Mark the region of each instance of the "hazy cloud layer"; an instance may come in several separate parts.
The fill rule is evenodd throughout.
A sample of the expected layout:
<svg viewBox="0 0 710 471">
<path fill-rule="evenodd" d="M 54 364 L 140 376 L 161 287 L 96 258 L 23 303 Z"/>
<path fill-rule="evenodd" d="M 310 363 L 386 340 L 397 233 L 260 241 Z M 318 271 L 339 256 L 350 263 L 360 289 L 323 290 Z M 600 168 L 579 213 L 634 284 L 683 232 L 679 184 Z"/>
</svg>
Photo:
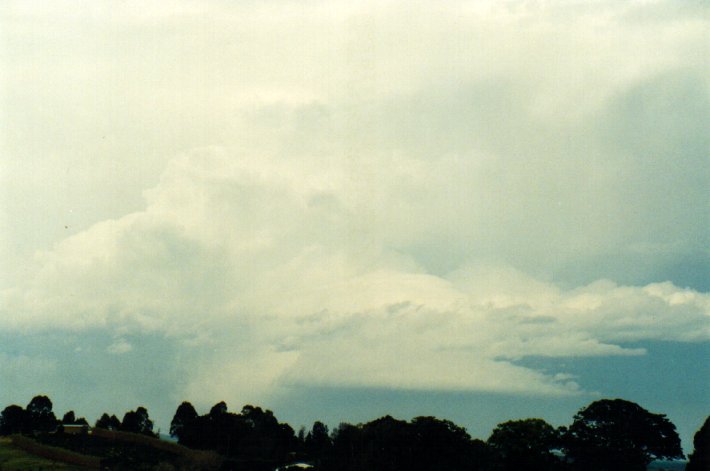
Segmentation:
<svg viewBox="0 0 710 471">
<path fill-rule="evenodd" d="M 583 379 L 522 367 L 514 361 L 526 357 L 644 355 L 643 348 L 625 348 L 624 343 L 649 340 L 710 341 L 708 143 L 707 17 L 701 4 L 666 2 L 541 2 L 329 2 L 246 4 L 183 2 L 151 8 L 126 2 L 119 7 L 92 1 L 83 8 L 8 2 L 0 8 L 3 24 L 3 121 L 13 124 L 0 143 L 3 160 L 3 263 L 0 332 L 31 336 L 57 330 L 80 335 L 103 331 L 102 361 L 118 361 L 141 350 L 131 336 L 152 335 L 182 352 L 171 360 L 185 369 L 176 397 L 243 398 L 250 401 L 298 384 L 569 395 L 585 390 Z M 52 368 L 47 356 L 18 351 L 0 355 L 0 372 L 10 375 L 34 361 L 38 372 Z"/>
</svg>

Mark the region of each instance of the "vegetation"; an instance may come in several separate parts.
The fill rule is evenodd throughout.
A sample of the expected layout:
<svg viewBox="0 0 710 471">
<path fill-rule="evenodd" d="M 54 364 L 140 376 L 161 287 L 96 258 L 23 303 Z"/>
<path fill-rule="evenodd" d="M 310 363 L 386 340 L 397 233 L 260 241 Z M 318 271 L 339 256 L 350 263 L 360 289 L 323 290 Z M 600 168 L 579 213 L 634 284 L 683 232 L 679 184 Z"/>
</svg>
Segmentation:
<svg viewBox="0 0 710 471">
<path fill-rule="evenodd" d="M 694 451 L 689 456 L 689 460 L 686 471 L 705 471 L 710 470 L 710 416 L 708 416 L 704 423 L 694 436 Z"/>
<path fill-rule="evenodd" d="M 36 466 L 45 469 L 78 469 L 64 466 L 78 466 L 84 469 L 142 470 L 247 470 L 302 469 L 307 465 L 318 471 L 401 471 L 510 471 L 514 470 L 621 471 L 645 470 L 650 462 L 657 459 L 675 460 L 683 457 L 675 427 L 664 415 L 651 413 L 637 404 L 620 399 L 596 401 L 579 411 L 569 426 L 557 428 L 538 418 L 502 422 L 494 429 L 487 441 L 472 438 L 462 426 L 434 417 L 418 417 L 406 422 L 387 416 L 362 424 L 342 423 L 331 432 L 323 422 L 316 421 L 307 432 L 303 427 L 297 435 L 289 424 L 279 422 L 271 411 L 247 404 L 237 413 L 231 413 L 224 401 L 216 404 L 203 416 L 188 402 L 179 404 L 170 426 L 170 434 L 178 440 L 178 444 L 157 439 L 147 409 L 141 406 L 124 414 L 122 422 L 116 415 L 102 414 L 92 430 L 86 420 L 69 410 L 59 422 L 52 411 L 52 402 L 45 396 L 36 396 L 25 408 L 15 405 L 7 406 L 0 414 L 0 435 L 9 435 L 15 451 L 9 452 L 7 438 L 0 452 L 0 469 L 22 469 L 5 466 L 7 456 L 25 449 L 44 463 Z M 707 420 L 695 438 L 695 450 L 687 471 L 707 470 L 710 424 Z M 65 429 L 65 425 L 88 425 L 83 428 Z"/>
<path fill-rule="evenodd" d="M 542 419 L 527 419 L 504 422 L 497 426 L 487 441 L 492 450 L 496 464 L 495 469 L 503 471 L 527 470 L 532 471 L 544 471 L 562 468 L 562 462 L 552 451 L 560 447 L 561 441 L 559 432 L 553 427 Z"/>
<path fill-rule="evenodd" d="M 650 462 L 657 459 L 673 460 L 683 458 L 680 440 L 673 425 L 664 415 L 650 413 L 637 404 L 620 399 L 596 401 L 577 413 L 572 424 L 563 434 L 563 451 L 575 464 L 575 468 L 584 471 L 644 471 Z"/>
<path fill-rule="evenodd" d="M 87 471 L 86 467 L 74 465 L 42 457 L 24 450 L 16 446 L 10 437 L 0 438 L 0 470 L 5 471 L 22 471 L 33 470 L 56 471 Z"/>
</svg>

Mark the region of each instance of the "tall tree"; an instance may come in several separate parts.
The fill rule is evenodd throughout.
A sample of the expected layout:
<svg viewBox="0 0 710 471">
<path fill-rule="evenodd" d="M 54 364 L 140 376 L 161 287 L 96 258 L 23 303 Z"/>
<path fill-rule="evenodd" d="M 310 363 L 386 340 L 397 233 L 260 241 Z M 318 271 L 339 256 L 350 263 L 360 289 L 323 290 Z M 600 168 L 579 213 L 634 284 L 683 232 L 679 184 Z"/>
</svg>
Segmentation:
<svg viewBox="0 0 710 471">
<path fill-rule="evenodd" d="M 649 463 L 656 459 L 666 459 L 671 460 L 683 458 L 679 437 L 673 424 L 662 414 L 651 413 L 635 403 L 619 399 L 606 399 L 594 402 L 578 412 L 563 439 L 565 453 L 574 461 L 575 469 L 601 471 L 644 471 Z"/>
<path fill-rule="evenodd" d="M 495 456 L 497 469 L 508 471 L 515 471 L 524 469 L 530 471 L 547 471 L 560 465 L 560 461 L 552 452 L 559 444 L 558 435 L 554 427 L 541 419 L 525 419 L 504 422 L 496 426 L 488 440 L 488 444 L 491 448 Z"/>
<path fill-rule="evenodd" d="M 65 413 L 61 421 L 62 424 L 74 424 L 76 420 L 75 413 L 73 410 L 66 413 Z"/>
<path fill-rule="evenodd" d="M 307 455 L 313 460 L 319 463 L 328 455 L 332 446 L 332 441 L 330 437 L 327 425 L 319 421 L 315 421 L 310 432 L 308 432 L 305 438 L 305 450 Z"/>
<path fill-rule="evenodd" d="M 15 405 L 9 405 L 0 414 L 0 435 L 7 435 L 24 432 L 28 428 L 29 424 L 27 412 L 21 406 Z"/>
<path fill-rule="evenodd" d="M 103 413 L 101 417 L 96 421 L 95 426 L 96 428 L 100 428 L 110 430 L 119 430 L 121 427 L 121 423 L 119 419 L 114 415 L 110 416 L 106 413 Z"/>
<path fill-rule="evenodd" d="M 710 417 L 709 415 L 699 430 L 695 433 L 693 442 L 694 446 L 694 451 L 689 456 L 689 461 L 686 468 L 686 471 L 706 471 L 710 470 Z"/>
<path fill-rule="evenodd" d="M 481 469 L 486 457 L 482 454 L 478 444 L 473 442 L 466 429 L 457 425 L 450 421 L 428 416 L 414 418 L 409 425 L 409 435 L 414 446 L 410 449 L 411 456 L 410 461 L 412 470 L 432 471 L 465 470 Z"/>
<path fill-rule="evenodd" d="M 228 408 L 225 402 L 223 401 L 220 402 L 216 404 L 211 408 L 209 413 L 210 417 L 217 417 L 221 415 L 225 414 L 228 412 Z"/>
<path fill-rule="evenodd" d="M 121 430 L 124 431 L 143 434 L 151 436 L 157 436 L 153 432 L 153 422 L 150 420 L 148 412 L 146 408 L 141 406 L 134 411 L 130 411 L 125 414 L 121 424 Z"/>
<path fill-rule="evenodd" d="M 53 406 L 51 400 L 46 396 L 40 395 L 34 397 L 26 407 L 31 429 L 33 431 L 47 432 L 55 429 L 58 424 L 58 422 L 52 410 Z"/>
<path fill-rule="evenodd" d="M 191 403 L 185 401 L 179 405 L 171 422 L 170 429 L 170 435 L 177 438 L 179 442 L 183 438 L 184 440 L 184 433 L 186 429 L 190 427 L 192 423 L 198 416 L 198 415 L 194 407 Z"/>
</svg>

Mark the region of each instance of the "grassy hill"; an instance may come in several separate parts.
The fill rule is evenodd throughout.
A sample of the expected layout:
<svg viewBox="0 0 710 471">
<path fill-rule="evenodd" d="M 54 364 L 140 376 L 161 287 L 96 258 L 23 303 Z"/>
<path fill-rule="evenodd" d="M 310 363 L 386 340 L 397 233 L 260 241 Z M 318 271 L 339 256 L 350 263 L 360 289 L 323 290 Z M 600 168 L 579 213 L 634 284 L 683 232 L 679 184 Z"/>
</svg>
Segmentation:
<svg viewBox="0 0 710 471">
<path fill-rule="evenodd" d="M 69 464 L 35 455 L 12 444 L 11 438 L 0 438 L 0 470 L 5 471 L 23 471 L 40 469 L 44 471 L 86 471 L 87 468 Z"/>
<path fill-rule="evenodd" d="M 143 435 L 97 429 L 88 434 L 65 434 L 61 433 L 45 434 L 33 438 L 17 435 L 2 439 L 0 451 L 0 470 L 27 470 L 32 469 L 73 471 L 78 470 L 101 469 L 138 471 L 143 470 L 203 470 L 207 471 L 219 469 L 222 459 L 214 453 L 189 449 L 179 445 Z"/>
</svg>

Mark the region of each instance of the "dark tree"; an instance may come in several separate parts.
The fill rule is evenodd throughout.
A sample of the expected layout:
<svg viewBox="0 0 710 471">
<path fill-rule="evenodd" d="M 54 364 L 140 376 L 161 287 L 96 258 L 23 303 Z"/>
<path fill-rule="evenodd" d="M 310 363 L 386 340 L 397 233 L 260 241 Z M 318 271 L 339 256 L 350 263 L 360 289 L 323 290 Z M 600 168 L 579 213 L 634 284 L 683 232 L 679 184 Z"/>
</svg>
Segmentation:
<svg viewBox="0 0 710 471">
<path fill-rule="evenodd" d="M 198 416 L 197 412 L 191 403 L 187 402 L 183 402 L 178 407 L 170 425 L 170 435 L 177 438 L 179 442 L 184 438 L 186 428 L 189 428 Z"/>
<path fill-rule="evenodd" d="M 26 407 L 26 411 L 28 415 L 31 430 L 33 431 L 46 432 L 54 430 L 57 426 L 58 422 L 52 410 L 52 401 L 46 396 L 35 396 Z"/>
<path fill-rule="evenodd" d="M 709 415 L 699 430 L 695 433 L 693 442 L 694 446 L 694 450 L 692 454 L 689 455 L 689 460 L 685 471 L 706 471 L 710 470 L 710 417 Z"/>
<path fill-rule="evenodd" d="M 332 446 L 332 441 L 329 435 L 328 427 L 320 421 L 315 421 L 311 429 L 307 434 L 304 441 L 305 451 L 308 456 L 317 463 L 321 463 L 324 458 L 329 454 Z"/>
<path fill-rule="evenodd" d="M 83 417 L 76 418 L 74 411 L 70 411 L 65 413 L 61 421 L 61 425 L 88 425 L 87 420 Z"/>
<path fill-rule="evenodd" d="M 9 405 L 0 414 L 0 435 L 8 435 L 22 432 L 28 429 L 29 423 L 27 412 L 21 407 L 17 405 Z"/>
<path fill-rule="evenodd" d="M 76 421 L 76 419 L 74 411 L 67 411 L 69 412 L 65 413 L 61 421 L 62 424 L 74 424 Z"/>
<path fill-rule="evenodd" d="M 225 414 L 228 412 L 228 408 L 225 402 L 221 401 L 213 406 L 210 411 L 209 414 L 210 417 L 217 417 L 221 415 Z"/>
<path fill-rule="evenodd" d="M 571 426 L 567 429 L 563 438 L 563 447 L 568 458 L 572 459 L 575 469 L 601 471 L 644 471 L 649 463 L 656 459 L 667 459 L 671 460 L 683 458 L 679 437 L 673 424 L 662 414 L 654 414 L 634 403 L 620 399 L 608 400 L 595 401 L 577 413 Z"/>
<path fill-rule="evenodd" d="M 178 438 L 180 444 L 193 448 L 213 450 L 226 457 L 225 468 L 252 469 L 273 469 L 292 459 L 298 446 L 293 429 L 287 424 L 278 422 L 272 411 L 246 404 L 238 414 L 228 412 L 227 406 L 223 401 L 214 405 L 208 414 L 200 416 L 189 403 L 184 402 L 179 406 L 171 425 L 171 433 Z"/>
<path fill-rule="evenodd" d="M 144 434 L 150 436 L 157 436 L 153 431 L 153 423 L 149 418 L 146 408 L 141 406 L 134 411 L 130 411 L 125 414 L 121 424 L 121 431 Z"/>
<path fill-rule="evenodd" d="M 465 470 L 483 469 L 487 462 L 487 453 L 482 453 L 479 445 L 474 443 L 465 428 L 459 426 L 448 420 L 444 420 L 433 417 L 417 417 L 411 421 L 409 435 L 414 445 L 411 450 L 411 469 L 424 471 Z"/>
<path fill-rule="evenodd" d="M 121 427 L 121 423 L 119 419 L 114 415 L 109 417 L 107 413 L 104 413 L 96 422 L 95 427 L 110 430 L 119 430 Z"/>
<path fill-rule="evenodd" d="M 496 463 L 496 469 L 507 471 L 515 471 L 523 469 L 531 471 L 547 471 L 560 465 L 560 461 L 551 451 L 559 446 L 558 434 L 554 428 L 542 419 L 526 419 L 505 422 L 496 426 L 488 440 L 488 444 L 494 454 Z"/>
<path fill-rule="evenodd" d="M 363 458 L 362 454 L 363 448 L 363 435 L 362 427 L 346 423 L 342 423 L 332 432 L 332 437 L 333 445 L 331 455 L 326 469 L 337 469 L 345 471 L 354 471 L 360 469 L 360 462 Z"/>
<path fill-rule="evenodd" d="M 450 471 L 472 471 L 488 469 L 489 455 L 487 444 L 479 440 L 472 440 L 466 430 L 449 421 L 430 417 L 418 417 L 409 422 L 401 421 L 388 416 L 361 425 L 341 424 L 334 432 L 331 456 L 322 467 L 326 470 L 353 471 L 376 470 L 381 471 Z"/>
<path fill-rule="evenodd" d="M 279 423 L 272 411 L 249 405 L 245 405 L 242 409 L 239 419 L 247 426 L 239 447 L 239 452 L 244 456 L 252 460 L 265 461 L 273 460 L 278 461 L 285 459 L 287 453 L 296 449 L 294 430 L 287 424 Z"/>
</svg>

